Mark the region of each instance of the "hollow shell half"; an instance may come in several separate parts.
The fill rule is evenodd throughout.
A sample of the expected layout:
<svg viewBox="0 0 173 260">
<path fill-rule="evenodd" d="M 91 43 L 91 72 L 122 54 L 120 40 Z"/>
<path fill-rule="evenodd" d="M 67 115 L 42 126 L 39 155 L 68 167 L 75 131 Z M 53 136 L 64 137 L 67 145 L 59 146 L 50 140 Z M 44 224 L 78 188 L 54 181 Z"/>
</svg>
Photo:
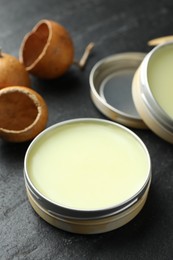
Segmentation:
<svg viewBox="0 0 173 260">
<path fill-rule="evenodd" d="M 69 68 L 72 65 L 74 57 L 74 49 L 72 40 L 67 30 L 60 24 L 50 20 L 40 20 L 35 26 L 32 31 L 25 35 L 25 36 L 20 47 L 19 59 L 24 65 L 27 71 L 36 76 L 47 79 L 52 79 L 60 76 L 64 74 Z"/>
<path fill-rule="evenodd" d="M 44 100 L 37 92 L 32 89 L 26 87 L 18 86 L 13 86 L 11 87 L 4 88 L 0 90 L 0 137 L 10 142 L 22 142 L 27 141 L 32 139 L 42 131 L 45 127 L 47 122 L 48 116 L 48 111 L 47 106 Z"/>
</svg>

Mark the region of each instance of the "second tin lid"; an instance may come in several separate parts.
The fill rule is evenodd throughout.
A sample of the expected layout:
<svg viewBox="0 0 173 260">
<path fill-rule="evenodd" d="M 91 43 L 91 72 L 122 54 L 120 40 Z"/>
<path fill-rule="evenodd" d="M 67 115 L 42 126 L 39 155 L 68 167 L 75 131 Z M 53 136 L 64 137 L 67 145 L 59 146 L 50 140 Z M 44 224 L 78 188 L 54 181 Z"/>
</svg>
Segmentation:
<svg viewBox="0 0 173 260">
<path fill-rule="evenodd" d="M 132 80 L 135 72 L 141 63 L 144 58 L 146 54 L 137 52 L 127 52 L 129 53 L 124 53 L 113 55 L 103 59 L 96 63 L 96 64 L 91 71 L 90 76 L 90 81 L 91 97 L 96 107 L 106 116 L 112 120 L 130 127 L 141 128 L 146 128 L 146 126 L 136 109 L 133 100 L 131 90 Z"/>
</svg>

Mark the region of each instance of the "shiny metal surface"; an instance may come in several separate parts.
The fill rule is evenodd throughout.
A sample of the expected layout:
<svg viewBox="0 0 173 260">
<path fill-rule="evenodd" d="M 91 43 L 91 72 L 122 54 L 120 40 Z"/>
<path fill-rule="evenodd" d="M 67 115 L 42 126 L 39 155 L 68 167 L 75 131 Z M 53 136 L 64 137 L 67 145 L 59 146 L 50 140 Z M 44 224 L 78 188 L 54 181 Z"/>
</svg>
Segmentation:
<svg viewBox="0 0 173 260">
<path fill-rule="evenodd" d="M 139 66 L 145 56 L 145 53 L 123 53 L 110 56 L 101 60 L 97 63 L 95 65 L 91 71 L 90 76 L 90 83 L 91 97 L 95 105 L 104 115 L 113 120 L 119 123 L 121 123 L 127 126 L 139 128 L 147 128 L 137 111 L 134 105 L 132 97 L 131 86 L 133 77 L 136 70 Z"/>
<path fill-rule="evenodd" d="M 133 84 L 132 82 L 133 88 L 132 86 L 133 90 L 132 92 L 135 105 L 139 113 L 143 119 L 150 129 L 162 138 L 169 142 L 173 143 L 173 121 L 170 117 L 162 108 L 158 103 L 154 97 L 150 88 L 148 81 L 148 77 L 147 73 L 148 69 L 148 65 L 152 56 L 158 49 L 163 48 L 168 45 L 173 44 L 173 42 L 169 42 L 164 44 L 163 44 L 156 47 L 146 55 L 134 77 Z"/>
</svg>

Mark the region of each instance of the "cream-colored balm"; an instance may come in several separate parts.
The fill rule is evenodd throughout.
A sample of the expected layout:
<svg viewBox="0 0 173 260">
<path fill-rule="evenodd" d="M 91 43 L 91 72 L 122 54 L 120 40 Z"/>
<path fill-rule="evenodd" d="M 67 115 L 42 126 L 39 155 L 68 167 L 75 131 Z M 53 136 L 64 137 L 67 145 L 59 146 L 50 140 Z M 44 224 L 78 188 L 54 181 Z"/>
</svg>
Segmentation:
<svg viewBox="0 0 173 260">
<path fill-rule="evenodd" d="M 115 124 L 109 124 L 102 121 L 87 121 L 85 122 L 74 122 L 69 124 L 65 124 L 54 128 L 37 140 L 30 150 L 27 161 L 27 170 L 30 180 L 36 189 L 44 196 L 56 204 L 69 208 L 80 210 L 96 210 L 111 207 L 124 202 L 138 193 L 147 181 L 149 175 L 150 167 L 149 158 L 145 148 L 139 140 L 129 131 Z"/>
<path fill-rule="evenodd" d="M 173 119 L 173 44 L 169 44 L 171 45 L 166 45 L 160 48 L 156 51 L 154 53 L 150 58 L 148 65 L 148 83 L 154 97 L 163 110 Z"/>
</svg>

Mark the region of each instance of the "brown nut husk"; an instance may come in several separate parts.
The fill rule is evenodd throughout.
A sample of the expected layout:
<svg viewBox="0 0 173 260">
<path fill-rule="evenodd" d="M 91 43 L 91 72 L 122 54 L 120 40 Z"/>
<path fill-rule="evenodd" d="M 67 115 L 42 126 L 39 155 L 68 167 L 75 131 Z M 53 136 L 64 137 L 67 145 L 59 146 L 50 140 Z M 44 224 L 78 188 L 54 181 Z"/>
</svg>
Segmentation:
<svg viewBox="0 0 173 260">
<path fill-rule="evenodd" d="M 12 142 L 21 142 L 28 141 L 32 139 L 42 131 L 45 127 L 47 122 L 48 116 L 48 111 L 47 106 L 44 100 L 37 92 L 32 89 L 26 87 L 18 86 L 11 86 L 13 87 L 8 87 L 0 90 L 0 137 L 7 141 Z"/>
<path fill-rule="evenodd" d="M 25 35 L 25 36 L 20 47 L 19 55 L 19 59 L 21 63 L 23 63 L 27 71 L 38 77 L 48 79 L 52 79 L 60 76 L 64 74 L 69 68 L 72 65 L 74 57 L 74 49 L 72 40 L 67 30 L 61 25 L 53 21 L 44 19 L 38 22 L 32 30 L 32 31 Z"/>
<path fill-rule="evenodd" d="M 11 55 L 6 53 L 2 53 L 0 50 L 0 89 L 5 87 L 17 85 L 15 86 L 23 86 L 30 87 L 30 82 L 29 75 L 24 66 L 22 63 L 20 63 L 18 59 Z"/>
</svg>

